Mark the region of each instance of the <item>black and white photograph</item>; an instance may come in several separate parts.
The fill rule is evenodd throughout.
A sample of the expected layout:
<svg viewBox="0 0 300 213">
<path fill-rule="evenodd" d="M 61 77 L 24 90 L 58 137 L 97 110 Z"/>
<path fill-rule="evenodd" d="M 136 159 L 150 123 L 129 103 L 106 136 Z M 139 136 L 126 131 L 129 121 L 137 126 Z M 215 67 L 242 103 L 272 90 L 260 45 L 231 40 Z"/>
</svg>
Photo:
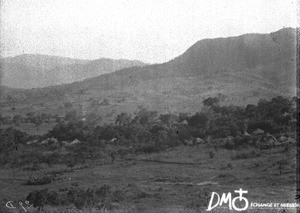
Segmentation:
<svg viewBox="0 0 300 213">
<path fill-rule="evenodd" d="M 221 213 L 295 213 L 300 211 L 299 157 L 299 110 L 300 2 L 296 0 L 0 0 L 0 213 L 200 213 L 204 212 Z"/>
</svg>

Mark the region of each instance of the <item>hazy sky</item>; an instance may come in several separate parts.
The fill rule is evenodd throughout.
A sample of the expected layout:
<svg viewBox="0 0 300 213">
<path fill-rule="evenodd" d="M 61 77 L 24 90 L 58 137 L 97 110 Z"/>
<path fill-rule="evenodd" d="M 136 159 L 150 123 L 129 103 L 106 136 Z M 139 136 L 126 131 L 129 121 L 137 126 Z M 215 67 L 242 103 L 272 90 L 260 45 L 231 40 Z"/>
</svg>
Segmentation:
<svg viewBox="0 0 300 213">
<path fill-rule="evenodd" d="M 36 53 L 81 58 L 95 59 L 100 57 L 135 59 L 151 63 L 165 62 L 183 53 L 186 49 L 199 40 L 209 38 L 233 36 L 248 33 L 269 33 L 285 27 L 296 27 L 296 0 L 157 0 L 1 0 L 1 56 L 10 56 L 25 53 Z"/>
</svg>

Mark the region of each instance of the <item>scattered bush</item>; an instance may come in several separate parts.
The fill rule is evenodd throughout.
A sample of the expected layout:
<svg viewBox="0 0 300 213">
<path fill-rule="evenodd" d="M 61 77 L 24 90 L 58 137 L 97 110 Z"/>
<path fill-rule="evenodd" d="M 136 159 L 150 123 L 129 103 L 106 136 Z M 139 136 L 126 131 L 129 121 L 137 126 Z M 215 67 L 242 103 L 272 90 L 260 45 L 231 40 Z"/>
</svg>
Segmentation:
<svg viewBox="0 0 300 213">
<path fill-rule="evenodd" d="M 250 152 L 248 151 L 238 153 L 232 156 L 231 155 L 231 159 L 235 160 L 244 159 L 254 158 L 260 156 L 260 152 L 259 154 L 256 150 L 251 150 Z"/>
<path fill-rule="evenodd" d="M 34 178 L 27 180 L 26 184 L 29 185 L 45 185 L 50 183 L 56 178 L 52 176 L 45 176 L 41 178 Z"/>
<path fill-rule="evenodd" d="M 146 145 L 139 147 L 136 149 L 136 153 L 153 153 L 158 152 L 160 151 L 159 147 L 158 147 L 155 145 Z"/>
<path fill-rule="evenodd" d="M 201 191 L 194 192 L 194 193 L 190 195 L 190 200 L 185 206 L 186 208 L 191 209 L 198 209 L 203 208 L 208 206 L 210 194 L 207 190 L 199 190 Z"/>
<path fill-rule="evenodd" d="M 102 187 L 95 189 L 87 188 L 89 189 L 84 189 L 74 188 L 56 191 L 45 189 L 41 190 L 35 190 L 29 193 L 26 198 L 34 207 L 39 209 L 43 209 L 44 205 L 58 206 L 59 205 L 68 205 L 72 204 L 78 209 L 82 209 L 85 207 L 97 207 L 101 209 L 111 209 L 116 207 L 118 203 L 123 201 L 125 196 L 123 191 L 119 190 L 112 190 L 111 186 L 107 185 L 103 185 Z"/>
<path fill-rule="evenodd" d="M 30 204 L 32 204 L 34 208 L 38 208 L 38 210 L 39 210 L 43 209 L 44 205 L 46 205 L 48 203 L 47 200 L 48 193 L 48 189 L 44 189 L 42 190 L 36 190 L 32 192 L 30 192 L 28 196 L 27 195 L 26 200 L 30 202 Z"/>
</svg>

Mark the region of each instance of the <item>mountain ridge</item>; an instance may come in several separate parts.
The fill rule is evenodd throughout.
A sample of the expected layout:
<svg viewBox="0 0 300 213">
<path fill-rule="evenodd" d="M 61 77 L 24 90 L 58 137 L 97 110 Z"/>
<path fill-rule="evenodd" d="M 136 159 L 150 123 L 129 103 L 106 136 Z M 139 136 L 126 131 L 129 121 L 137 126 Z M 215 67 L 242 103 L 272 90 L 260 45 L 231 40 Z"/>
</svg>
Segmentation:
<svg viewBox="0 0 300 213">
<path fill-rule="evenodd" d="M 12 57 L 1 58 L 1 84 L 9 87 L 29 89 L 33 88 L 50 86 L 74 82 L 101 75 L 101 74 L 113 72 L 119 69 L 132 66 L 144 66 L 145 63 L 135 60 L 118 59 L 116 60 L 107 58 L 103 58 L 91 60 L 83 59 L 77 59 L 65 57 L 37 54 L 23 54 Z"/>
<path fill-rule="evenodd" d="M 295 95 L 296 79 L 296 30 L 292 28 L 287 28 L 268 34 L 249 34 L 225 38 L 206 39 L 198 41 L 179 56 L 167 62 L 160 64 L 146 65 L 142 67 L 130 67 L 119 70 L 73 83 L 32 90 L 24 96 L 29 100 L 34 101 L 40 100 L 47 101 L 47 97 L 55 97 L 55 100 L 65 101 L 76 100 L 80 101 L 97 100 L 104 98 L 113 99 L 121 97 L 127 97 L 124 105 L 135 103 L 136 105 L 143 104 L 164 109 L 168 107 L 175 110 L 194 109 L 201 104 L 202 100 L 210 96 L 222 97 L 223 102 L 229 104 L 238 104 L 253 103 L 262 98 L 270 98 L 278 95 L 291 96 Z"/>
</svg>

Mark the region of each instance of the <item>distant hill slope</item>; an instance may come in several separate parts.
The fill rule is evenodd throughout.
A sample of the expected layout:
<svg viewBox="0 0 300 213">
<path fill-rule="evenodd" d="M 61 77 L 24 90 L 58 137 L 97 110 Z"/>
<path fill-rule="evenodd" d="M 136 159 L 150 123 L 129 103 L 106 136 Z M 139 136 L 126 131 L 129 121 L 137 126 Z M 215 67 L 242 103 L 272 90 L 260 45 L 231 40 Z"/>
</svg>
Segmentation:
<svg viewBox="0 0 300 213">
<path fill-rule="evenodd" d="M 130 86 L 135 83 L 139 84 L 145 81 L 151 81 L 155 82 L 155 79 L 164 78 L 188 78 L 199 79 L 198 83 L 200 84 L 207 80 L 215 81 L 216 85 L 210 85 L 216 87 L 218 83 L 234 84 L 245 83 L 245 89 L 251 89 L 248 85 L 253 86 L 257 85 L 257 88 L 269 88 L 276 92 L 293 93 L 296 85 L 296 29 L 286 28 L 270 34 L 248 34 L 235 37 L 211 39 L 201 40 L 189 48 L 185 53 L 174 59 L 166 63 L 162 64 L 150 65 L 139 68 L 127 68 L 108 75 L 101 76 L 81 82 L 74 87 L 78 88 L 82 87 L 87 89 L 98 88 L 114 88 Z M 72 91 L 72 84 L 64 86 Z M 226 91 L 226 86 L 222 89 Z"/>
<path fill-rule="evenodd" d="M 115 60 L 102 58 L 95 60 L 84 60 L 53 56 L 24 54 L 18 56 L 5 58 L 1 59 L 1 84 L 7 86 L 17 88 L 33 88 L 44 87 L 79 81 L 84 79 L 98 76 L 102 74 L 114 72 L 116 70 L 133 66 L 142 66 L 145 64 L 139 61 L 121 60 Z"/>
<path fill-rule="evenodd" d="M 133 109 L 133 105 L 144 104 L 163 111 L 192 111 L 200 108 L 203 99 L 212 96 L 219 97 L 223 103 L 244 105 L 249 103 L 256 102 L 261 98 L 271 98 L 278 95 L 291 96 L 295 95 L 296 87 L 296 29 L 286 28 L 270 34 L 249 34 L 227 38 L 205 39 L 194 44 L 183 54 L 166 63 L 161 64 L 149 65 L 142 67 L 130 67 L 111 73 L 69 84 L 33 90 L 23 93 L 24 101 L 41 101 L 45 102 L 62 101 L 84 101 L 89 107 L 89 101 L 107 99 L 113 100 L 125 96 L 126 100 L 121 106 Z M 89 64 L 85 63 L 78 66 L 86 66 Z"/>
</svg>

